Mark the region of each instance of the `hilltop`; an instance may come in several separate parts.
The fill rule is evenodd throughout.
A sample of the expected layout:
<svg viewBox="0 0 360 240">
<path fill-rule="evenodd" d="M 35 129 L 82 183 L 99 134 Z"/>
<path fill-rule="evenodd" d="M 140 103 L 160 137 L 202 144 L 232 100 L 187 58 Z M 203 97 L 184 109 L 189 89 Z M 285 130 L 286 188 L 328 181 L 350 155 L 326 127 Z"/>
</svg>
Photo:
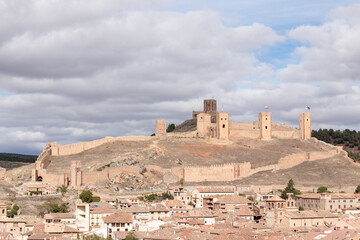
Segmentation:
<svg viewBox="0 0 360 240">
<path fill-rule="evenodd" d="M 30 175 L 32 181 L 43 181 L 56 186 L 64 185 L 76 188 L 95 187 L 113 191 L 161 188 L 165 189 L 168 185 L 182 183 L 192 185 L 232 183 L 239 183 L 257 185 L 281 184 L 285 185 L 290 178 L 296 179 L 297 185 L 310 186 L 326 185 L 331 186 L 357 186 L 360 175 L 359 165 L 351 160 L 343 149 L 311 137 L 311 112 L 299 113 L 299 128 L 272 122 L 271 112 L 259 112 L 259 118 L 251 123 L 238 122 L 230 121 L 230 113 L 216 110 L 216 99 L 204 100 L 204 111 L 192 111 L 193 118 L 188 120 L 176 127 L 172 124 L 167 127 L 165 119 L 155 120 L 155 136 L 149 136 L 107 137 L 89 142 L 82 142 L 62 146 L 56 142 L 48 143 L 37 159 L 35 165 L 19 168 L 8 172 L 8 176 L 14 181 L 28 181 Z M 169 133 L 170 126 L 174 131 Z"/>
</svg>

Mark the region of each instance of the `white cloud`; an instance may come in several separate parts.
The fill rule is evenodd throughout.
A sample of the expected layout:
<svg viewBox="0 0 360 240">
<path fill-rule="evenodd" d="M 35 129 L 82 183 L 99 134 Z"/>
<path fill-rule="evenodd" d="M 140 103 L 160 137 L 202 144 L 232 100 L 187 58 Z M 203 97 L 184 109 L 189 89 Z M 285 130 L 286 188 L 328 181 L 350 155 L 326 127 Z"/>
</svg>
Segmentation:
<svg viewBox="0 0 360 240">
<path fill-rule="evenodd" d="M 359 109 L 359 87 L 352 85 L 345 85 L 341 82 L 357 83 L 359 74 L 359 21 L 355 15 L 349 20 L 343 20 L 343 15 L 350 15 L 351 9 L 341 9 L 332 13 L 332 17 L 321 26 L 300 26 L 288 32 L 287 37 L 303 43 L 293 54 L 300 60 L 298 64 L 289 65 L 278 71 L 271 64 L 257 60 L 257 52 L 267 46 L 277 46 L 286 39 L 266 25 L 257 23 L 244 26 L 227 26 L 223 21 L 223 17 L 213 10 L 204 10 L 177 12 L 171 10 L 171 6 L 160 1 L 117 1 L 113 0 L 97 1 L 36 0 L 31 1 L 11 0 L 0 1 L 0 25 L 0 90 L 11 94 L 0 96 L 1 151 L 39 152 L 46 142 L 57 141 L 62 144 L 95 139 L 110 135 L 150 135 L 154 130 L 154 120 L 161 118 L 177 124 L 191 117 L 191 111 L 202 109 L 202 99 L 214 97 L 218 100 L 218 107 L 229 111 L 232 120 L 251 121 L 257 118 L 257 113 L 263 110 L 264 105 L 270 105 L 274 120 L 297 126 L 298 113 L 308 104 L 312 107 L 314 126 L 345 126 L 360 127 L 356 120 L 360 115 L 353 109 Z"/>
</svg>

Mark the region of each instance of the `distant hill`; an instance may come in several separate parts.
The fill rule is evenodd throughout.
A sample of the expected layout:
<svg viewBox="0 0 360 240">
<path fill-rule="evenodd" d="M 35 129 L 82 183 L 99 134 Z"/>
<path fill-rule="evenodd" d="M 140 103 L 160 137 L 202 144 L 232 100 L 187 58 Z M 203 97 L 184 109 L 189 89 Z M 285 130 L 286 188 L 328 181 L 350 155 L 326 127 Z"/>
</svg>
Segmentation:
<svg viewBox="0 0 360 240">
<path fill-rule="evenodd" d="M 320 129 L 318 130 L 313 130 L 312 133 L 312 137 L 314 137 L 322 141 L 338 146 L 343 146 L 344 150 L 348 152 L 349 157 L 353 159 L 356 162 L 360 162 L 360 131 L 346 129 L 342 131 L 341 130 L 325 129 Z"/>
<path fill-rule="evenodd" d="M 33 163 L 36 161 L 37 157 L 37 155 L 28 155 L 12 153 L 0 153 L 0 161 L 16 162 Z"/>
</svg>

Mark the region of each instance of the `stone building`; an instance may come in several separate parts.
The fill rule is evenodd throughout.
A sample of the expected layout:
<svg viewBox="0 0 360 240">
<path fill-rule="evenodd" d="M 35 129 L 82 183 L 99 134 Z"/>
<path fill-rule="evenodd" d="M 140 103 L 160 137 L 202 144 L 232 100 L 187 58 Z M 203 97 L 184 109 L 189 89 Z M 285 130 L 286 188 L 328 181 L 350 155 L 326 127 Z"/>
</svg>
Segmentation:
<svg viewBox="0 0 360 240">
<path fill-rule="evenodd" d="M 358 207 L 360 206 L 360 199 L 358 195 L 354 194 L 340 193 L 341 194 L 333 193 L 310 193 L 306 194 L 298 195 L 296 202 L 297 206 L 300 206 L 306 210 L 312 210 L 316 211 L 318 210 L 337 211 L 341 211 L 341 209 L 345 209 L 349 208 Z"/>
<path fill-rule="evenodd" d="M 109 236 L 114 237 L 114 232 L 119 231 L 132 231 L 133 229 L 133 223 L 132 214 L 130 213 L 115 213 L 108 216 L 104 217 L 104 223 L 105 223 L 108 235 Z"/>
<path fill-rule="evenodd" d="M 166 133 L 166 121 L 163 119 L 159 119 L 161 120 L 156 120 L 155 123 L 155 136 L 159 136 L 167 134 Z"/>
</svg>

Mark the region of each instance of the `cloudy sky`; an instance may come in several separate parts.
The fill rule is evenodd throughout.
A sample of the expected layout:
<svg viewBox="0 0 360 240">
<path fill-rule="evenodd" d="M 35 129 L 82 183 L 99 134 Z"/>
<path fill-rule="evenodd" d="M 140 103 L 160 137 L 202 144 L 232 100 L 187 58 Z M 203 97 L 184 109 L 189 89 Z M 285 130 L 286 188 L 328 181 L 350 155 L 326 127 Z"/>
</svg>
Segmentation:
<svg viewBox="0 0 360 240">
<path fill-rule="evenodd" d="M 231 120 L 252 122 L 265 105 L 270 106 L 274 122 L 298 126 L 298 113 L 304 111 L 306 105 L 311 107 L 313 128 L 360 129 L 360 2 L 351 0 L 240 0 L 10 0 L 0 0 L 0 152 L 10 152 L 39 154 L 47 142 L 56 141 L 61 144 L 92 140 L 108 136 L 135 135 L 149 135 L 154 132 L 155 119 L 165 118 L 168 123 L 178 124 L 191 117 L 191 110 L 201 110 L 204 98 L 217 98 L 218 107 L 230 112 Z"/>
</svg>

